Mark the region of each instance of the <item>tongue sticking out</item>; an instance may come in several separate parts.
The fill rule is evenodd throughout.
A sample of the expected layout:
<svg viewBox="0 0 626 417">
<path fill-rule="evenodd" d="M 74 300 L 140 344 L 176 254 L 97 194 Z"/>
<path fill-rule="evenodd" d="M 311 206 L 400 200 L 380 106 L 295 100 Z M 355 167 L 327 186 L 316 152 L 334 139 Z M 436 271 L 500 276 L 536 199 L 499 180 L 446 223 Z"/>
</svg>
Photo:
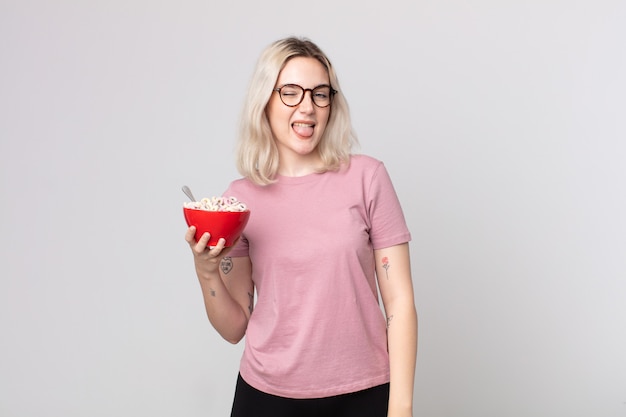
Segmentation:
<svg viewBox="0 0 626 417">
<path fill-rule="evenodd" d="M 313 135 L 313 130 L 314 130 L 312 125 L 296 124 L 294 124 L 293 127 L 294 131 L 299 135 L 305 137 L 309 137 Z"/>
</svg>

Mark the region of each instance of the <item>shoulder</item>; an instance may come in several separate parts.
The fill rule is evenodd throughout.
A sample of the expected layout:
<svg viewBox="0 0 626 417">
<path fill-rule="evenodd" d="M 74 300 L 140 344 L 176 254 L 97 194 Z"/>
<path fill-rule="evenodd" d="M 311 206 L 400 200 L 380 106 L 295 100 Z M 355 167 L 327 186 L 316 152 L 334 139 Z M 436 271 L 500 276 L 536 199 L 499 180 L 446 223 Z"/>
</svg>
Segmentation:
<svg viewBox="0 0 626 417">
<path fill-rule="evenodd" d="M 358 167 L 365 168 L 372 167 L 376 168 L 382 164 L 383 162 L 371 156 L 363 154 L 352 154 L 350 160 L 350 164 L 353 164 Z"/>
<path fill-rule="evenodd" d="M 383 161 L 367 155 L 353 155 L 348 170 L 350 178 L 357 178 L 364 186 L 367 194 L 371 197 L 378 195 L 380 190 L 389 190 L 393 189 L 393 184 L 389 173 Z"/>
<path fill-rule="evenodd" d="M 247 187 L 247 186 L 252 183 L 246 178 L 240 178 L 238 179 L 232 180 L 228 187 L 229 189 Z"/>
<path fill-rule="evenodd" d="M 349 166 L 347 167 L 348 171 L 356 172 L 367 173 L 373 174 L 383 166 L 383 162 L 373 157 L 367 155 L 361 154 L 355 154 L 351 156 Z"/>
<path fill-rule="evenodd" d="M 335 179 L 341 181 L 342 186 L 349 186 L 356 187 L 359 183 L 362 190 L 370 190 L 377 183 L 385 179 L 388 175 L 385 167 L 382 161 L 376 158 L 367 155 L 359 154 L 355 154 L 350 157 L 349 163 L 345 163 L 337 173 L 333 174 Z"/>
<path fill-rule="evenodd" d="M 259 191 L 263 187 L 254 183 L 246 178 L 239 178 L 231 182 L 224 193 L 224 196 L 233 196 L 237 197 L 239 195 L 249 195 Z"/>
</svg>

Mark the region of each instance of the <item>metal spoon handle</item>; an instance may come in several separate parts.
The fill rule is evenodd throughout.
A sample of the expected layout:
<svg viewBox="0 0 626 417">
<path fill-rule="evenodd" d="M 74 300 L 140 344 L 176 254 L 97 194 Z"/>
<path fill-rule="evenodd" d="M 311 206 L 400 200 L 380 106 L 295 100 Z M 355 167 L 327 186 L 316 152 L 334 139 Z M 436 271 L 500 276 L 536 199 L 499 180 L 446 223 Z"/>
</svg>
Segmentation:
<svg viewBox="0 0 626 417">
<path fill-rule="evenodd" d="M 195 202 L 197 201 L 193 195 L 189 187 L 185 185 L 183 185 L 182 188 L 182 190 L 187 197 L 193 202 Z"/>
</svg>

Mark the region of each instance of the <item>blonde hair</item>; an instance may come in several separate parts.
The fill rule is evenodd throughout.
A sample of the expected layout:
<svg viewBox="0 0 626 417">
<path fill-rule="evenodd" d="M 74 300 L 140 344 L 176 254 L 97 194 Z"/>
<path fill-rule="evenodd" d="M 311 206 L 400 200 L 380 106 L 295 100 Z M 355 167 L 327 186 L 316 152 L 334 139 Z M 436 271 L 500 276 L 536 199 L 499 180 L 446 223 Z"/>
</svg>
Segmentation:
<svg viewBox="0 0 626 417">
<path fill-rule="evenodd" d="M 337 76 L 328 58 L 317 45 L 305 38 L 288 37 L 273 43 L 264 50 L 259 58 L 249 86 L 241 117 L 239 135 L 236 152 L 237 169 L 244 176 L 260 186 L 274 183 L 279 163 L 279 155 L 265 111 L 280 73 L 289 60 L 296 57 L 308 57 L 317 59 L 327 70 L 331 87 L 338 91 L 332 102 L 329 119 L 323 135 L 317 147 L 324 165 L 320 172 L 339 169 L 342 163 L 348 163 L 353 147 L 359 144 L 352 127 L 348 104 L 341 92 Z"/>
</svg>

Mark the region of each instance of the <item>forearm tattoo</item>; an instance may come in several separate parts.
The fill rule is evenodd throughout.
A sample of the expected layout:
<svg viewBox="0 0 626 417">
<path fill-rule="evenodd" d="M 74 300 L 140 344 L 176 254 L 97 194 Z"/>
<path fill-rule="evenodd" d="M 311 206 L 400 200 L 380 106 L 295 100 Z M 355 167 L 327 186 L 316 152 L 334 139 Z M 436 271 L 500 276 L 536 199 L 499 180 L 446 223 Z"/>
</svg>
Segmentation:
<svg viewBox="0 0 626 417">
<path fill-rule="evenodd" d="M 210 295 L 214 297 L 216 296 L 216 292 L 213 288 L 209 288 L 210 294 Z"/>
<path fill-rule="evenodd" d="M 388 274 L 388 270 L 390 267 L 389 261 L 388 257 L 383 257 L 382 260 L 382 267 L 385 269 L 387 281 L 389 278 Z"/>
<path fill-rule="evenodd" d="M 393 315 L 389 315 L 391 316 L 387 317 L 387 329 L 389 329 L 391 322 L 394 316 Z"/>
<path fill-rule="evenodd" d="M 231 257 L 227 256 L 220 261 L 220 268 L 224 275 L 228 274 L 233 268 L 233 262 Z"/>
</svg>

